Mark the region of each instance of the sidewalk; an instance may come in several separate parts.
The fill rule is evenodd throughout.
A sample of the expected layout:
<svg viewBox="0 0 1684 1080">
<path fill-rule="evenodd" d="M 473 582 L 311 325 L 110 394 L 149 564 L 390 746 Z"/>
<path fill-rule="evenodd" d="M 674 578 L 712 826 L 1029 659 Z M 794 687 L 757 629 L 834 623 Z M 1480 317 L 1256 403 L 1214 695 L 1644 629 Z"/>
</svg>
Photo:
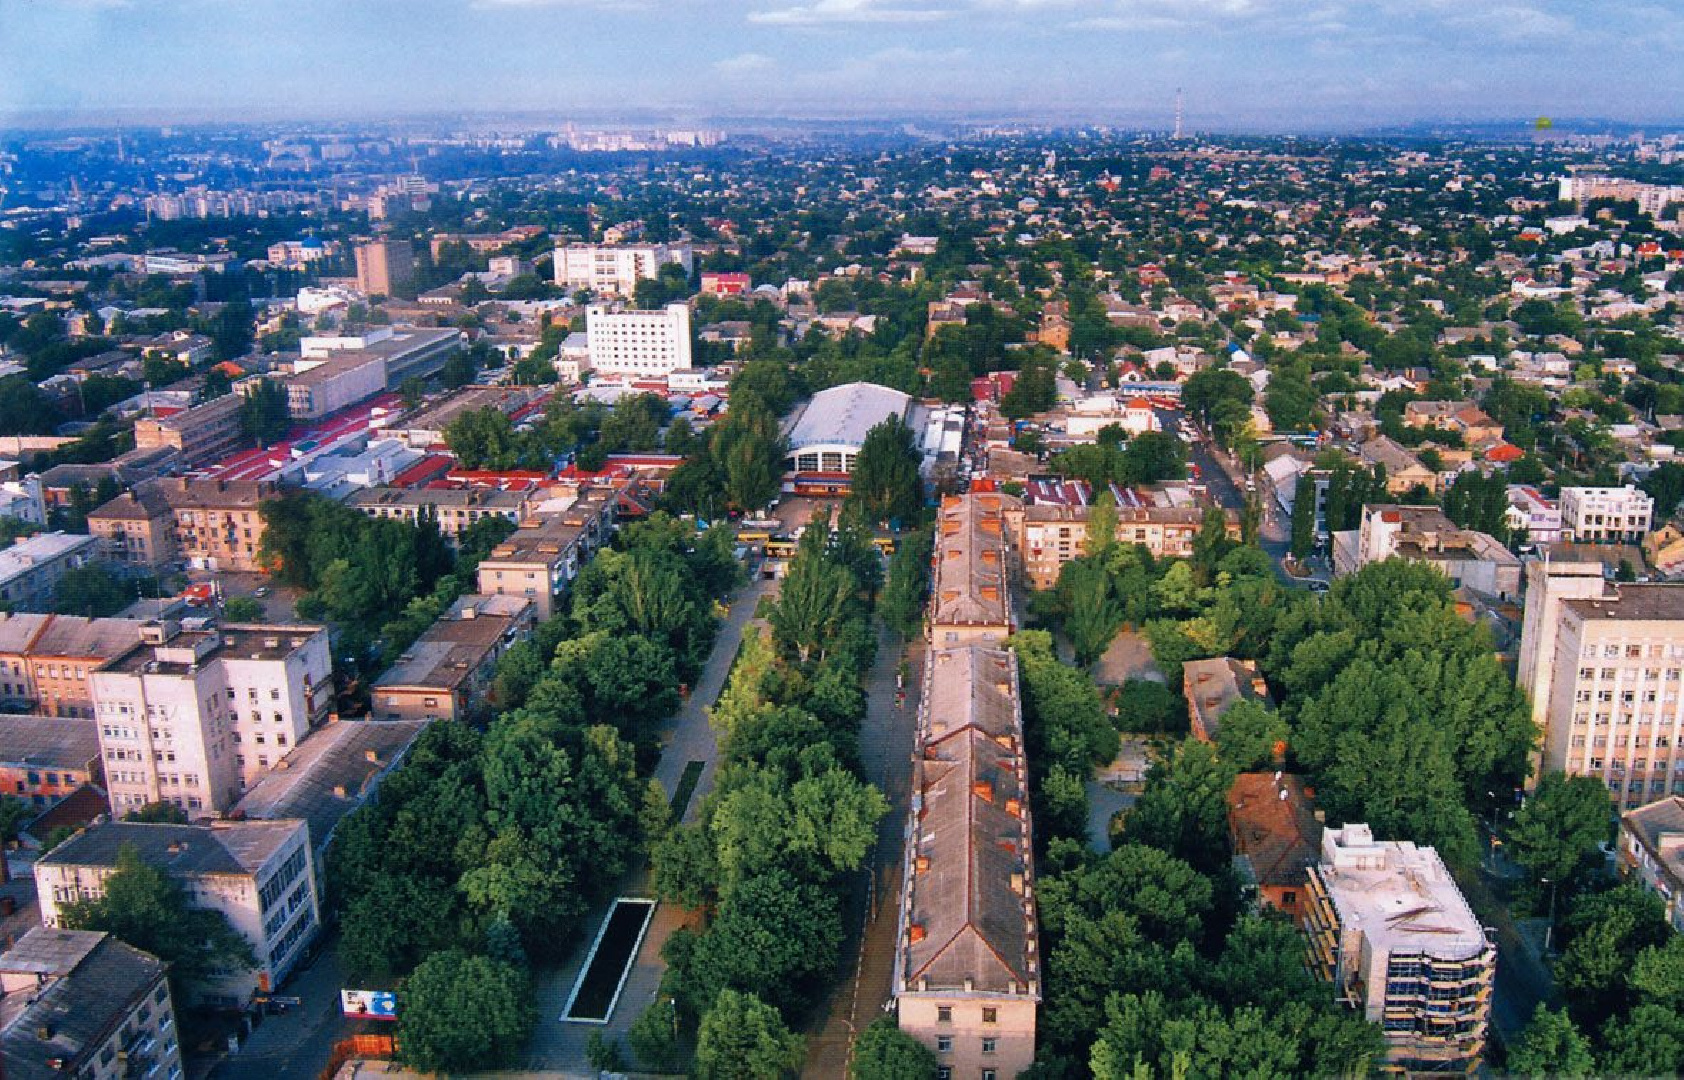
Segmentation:
<svg viewBox="0 0 1684 1080">
<path fill-rule="evenodd" d="M 666 904 L 658 905 L 608 1024 L 565 1022 L 560 1019 L 598 928 L 614 904 L 612 896 L 592 911 L 583 924 L 580 942 L 567 964 L 537 973 L 536 1001 L 539 1019 L 524 1062 L 525 1070 L 560 1075 L 596 1076 L 586 1063 L 586 1044 L 593 1032 L 621 1043 L 623 1055 L 631 1059 L 624 1038 L 632 1022 L 655 999 L 666 965 L 659 952 L 673 932 L 694 918 L 692 912 Z M 663 730 L 663 753 L 654 775 L 671 799 L 689 761 L 704 761 L 702 774 L 686 810 L 685 821 L 692 821 L 713 783 L 717 768 L 718 746 L 706 714 L 721 692 L 761 598 L 778 587 L 776 581 L 754 580 L 737 593 L 694 690 Z M 615 894 L 653 896 L 646 863 L 626 873 Z"/>
<path fill-rule="evenodd" d="M 910 791 L 914 728 L 920 701 L 925 645 L 921 637 L 908 642 L 903 651 L 908 663 L 904 703 L 896 706 L 897 672 L 903 654 L 897 636 L 880 627 L 877 660 L 867 682 L 867 714 L 860 728 L 861 765 L 866 779 L 882 789 L 891 807 L 879 825 L 878 839 L 867 873 L 859 874 L 850 904 L 848 945 L 851 973 L 842 978 L 828 1001 L 822 1023 L 809 1028 L 808 1052 L 802 1080 L 833 1080 L 844 1076 L 854 1037 L 885 1011 L 891 999 L 903 852 Z"/>
</svg>

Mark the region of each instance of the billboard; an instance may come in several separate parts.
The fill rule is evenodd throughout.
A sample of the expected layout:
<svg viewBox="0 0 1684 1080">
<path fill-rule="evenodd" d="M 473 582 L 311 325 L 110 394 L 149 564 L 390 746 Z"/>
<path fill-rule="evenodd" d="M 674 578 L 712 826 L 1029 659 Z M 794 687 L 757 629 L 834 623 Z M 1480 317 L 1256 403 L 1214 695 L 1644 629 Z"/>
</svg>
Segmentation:
<svg viewBox="0 0 1684 1080">
<path fill-rule="evenodd" d="M 343 1014 L 348 1017 L 381 1020 L 396 1020 L 396 1000 L 394 992 L 350 989 L 342 989 L 341 994 Z"/>
</svg>

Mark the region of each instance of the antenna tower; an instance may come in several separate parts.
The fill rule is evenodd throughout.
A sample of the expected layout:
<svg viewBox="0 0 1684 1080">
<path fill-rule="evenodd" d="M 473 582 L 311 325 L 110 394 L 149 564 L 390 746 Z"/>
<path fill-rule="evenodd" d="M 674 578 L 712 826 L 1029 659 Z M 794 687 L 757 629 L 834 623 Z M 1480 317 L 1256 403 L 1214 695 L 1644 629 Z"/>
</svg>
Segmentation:
<svg viewBox="0 0 1684 1080">
<path fill-rule="evenodd" d="M 1178 87 L 1176 92 L 1173 139 L 1180 141 L 1183 137 L 1183 94 L 1182 89 Z"/>
</svg>

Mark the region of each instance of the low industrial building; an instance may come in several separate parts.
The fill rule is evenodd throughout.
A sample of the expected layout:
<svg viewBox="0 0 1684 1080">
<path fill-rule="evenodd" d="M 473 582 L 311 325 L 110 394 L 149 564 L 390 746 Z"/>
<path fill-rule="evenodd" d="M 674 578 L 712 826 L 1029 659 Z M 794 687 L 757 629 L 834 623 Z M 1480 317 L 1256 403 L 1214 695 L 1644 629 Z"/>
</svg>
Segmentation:
<svg viewBox="0 0 1684 1080">
<path fill-rule="evenodd" d="M 178 452 L 182 465 L 191 468 L 221 457 L 238 448 L 245 440 L 240 415 L 246 398 L 237 394 L 225 394 L 210 401 L 161 418 L 141 417 L 135 421 L 135 443 L 137 448 L 167 448 Z"/>
<path fill-rule="evenodd" d="M 882 422 L 897 416 L 916 432 L 922 428 L 913 399 L 905 393 L 873 383 L 854 382 L 822 390 L 788 417 L 783 429 L 787 446 L 784 491 L 808 495 L 846 495 L 849 490 L 849 478 L 868 432 Z"/>
</svg>

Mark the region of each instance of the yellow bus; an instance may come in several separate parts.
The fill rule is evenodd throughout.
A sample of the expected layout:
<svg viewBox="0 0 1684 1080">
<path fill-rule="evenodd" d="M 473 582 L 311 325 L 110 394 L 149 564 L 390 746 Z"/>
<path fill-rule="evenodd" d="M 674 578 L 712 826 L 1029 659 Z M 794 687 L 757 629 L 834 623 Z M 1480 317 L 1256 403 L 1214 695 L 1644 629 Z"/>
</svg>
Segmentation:
<svg viewBox="0 0 1684 1080">
<path fill-rule="evenodd" d="M 764 554 L 767 559 L 789 559 L 794 557 L 797 547 L 797 543 L 794 539 L 787 537 L 774 537 L 767 540 L 764 545 Z"/>
<path fill-rule="evenodd" d="M 893 537 L 887 536 L 877 536 L 873 538 L 873 543 L 884 556 L 892 556 L 895 551 L 895 541 Z"/>
<path fill-rule="evenodd" d="M 757 544 L 764 543 L 771 539 L 771 532 L 764 530 L 750 529 L 746 530 L 739 530 L 737 534 L 737 542 L 747 544 Z"/>
</svg>

